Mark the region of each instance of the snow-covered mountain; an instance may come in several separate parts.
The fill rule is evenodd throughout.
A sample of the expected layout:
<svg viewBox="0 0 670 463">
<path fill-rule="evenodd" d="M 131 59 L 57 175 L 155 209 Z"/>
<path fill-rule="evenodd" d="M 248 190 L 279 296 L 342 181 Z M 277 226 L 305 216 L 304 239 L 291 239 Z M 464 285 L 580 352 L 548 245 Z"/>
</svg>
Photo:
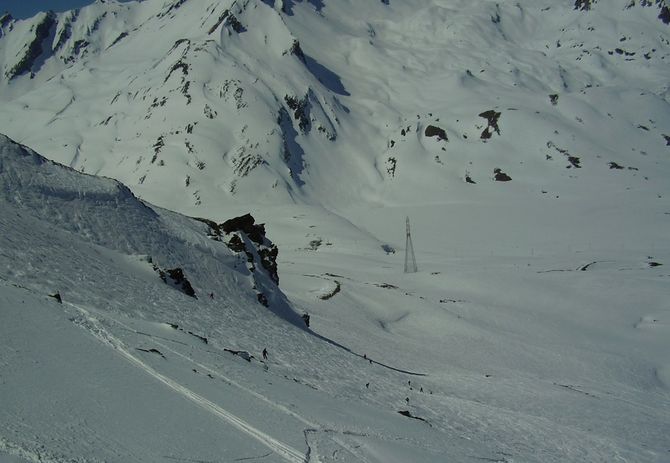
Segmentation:
<svg viewBox="0 0 670 463">
<path fill-rule="evenodd" d="M 496 462 L 670 461 L 670 307 L 668 303 L 670 208 L 670 13 L 666 0 L 520 0 L 508 3 L 483 0 L 150 0 L 127 2 L 100 0 L 78 11 L 39 14 L 25 21 L 0 16 L 0 134 L 0 199 L 0 461 L 83 461 Z M 404 274 L 405 218 L 409 214 L 419 273 Z"/>
<path fill-rule="evenodd" d="M 668 155 L 668 8 L 664 1 L 522 1 L 508 4 L 483 1 L 282 1 L 241 0 L 216 2 L 148 0 L 140 2 L 99 1 L 87 7 L 61 14 L 43 13 L 22 22 L 3 16 L 0 40 L 0 125 L 6 134 L 78 170 L 118 178 L 143 197 L 162 206 L 196 215 L 199 209 L 223 215 L 228 204 L 307 202 L 335 208 L 362 200 L 408 203 L 408 190 L 420 199 L 431 195 L 464 197 L 494 181 L 512 179 L 511 186 L 494 185 L 490 190 L 514 189 L 538 196 L 570 188 L 572 175 L 587 184 L 595 178 L 648 177 Z"/>
</svg>

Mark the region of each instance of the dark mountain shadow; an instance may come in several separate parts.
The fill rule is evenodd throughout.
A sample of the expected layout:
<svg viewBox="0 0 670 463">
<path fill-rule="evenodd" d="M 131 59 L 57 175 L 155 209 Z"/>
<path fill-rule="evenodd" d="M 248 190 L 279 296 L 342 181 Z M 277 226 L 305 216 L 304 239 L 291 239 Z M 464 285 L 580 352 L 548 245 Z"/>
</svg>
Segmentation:
<svg viewBox="0 0 670 463">
<path fill-rule="evenodd" d="M 305 64 L 308 70 L 326 87 L 331 91 L 342 96 L 350 96 L 350 93 L 345 88 L 339 76 L 321 64 L 313 58 L 305 54 L 304 57 Z"/>
<path fill-rule="evenodd" d="M 283 0 L 283 6 L 282 11 L 286 14 L 290 16 L 294 15 L 293 8 L 297 2 L 298 4 L 303 0 Z M 321 13 L 321 11 L 325 5 L 323 0 L 306 0 L 316 9 L 317 13 Z M 263 2 L 269 5 L 274 7 L 275 0 L 263 0 Z"/>
<path fill-rule="evenodd" d="M 300 188 L 306 183 L 300 178 L 304 170 L 305 160 L 304 162 L 305 154 L 304 150 L 297 140 L 298 133 L 294 127 L 290 115 L 283 107 L 280 111 L 279 122 L 284 142 L 284 160 L 290 171 L 292 178 Z"/>
</svg>

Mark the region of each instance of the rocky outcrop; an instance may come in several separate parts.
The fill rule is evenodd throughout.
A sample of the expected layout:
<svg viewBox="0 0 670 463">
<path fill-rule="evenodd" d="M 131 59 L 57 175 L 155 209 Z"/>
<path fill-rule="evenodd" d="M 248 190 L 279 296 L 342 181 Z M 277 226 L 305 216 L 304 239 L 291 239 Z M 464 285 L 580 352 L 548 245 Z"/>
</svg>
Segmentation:
<svg viewBox="0 0 670 463">
<path fill-rule="evenodd" d="M 278 252 L 278 247 L 266 237 L 265 224 L 255 224 L 255 219 L 250 213 L 227 220 L 221 224 L 205 219 L 197 219 L 207 224 L 210 228 L 209 236 L 213 239 L 224 241 L 230 250 L 237 253 L 245 253 L 250 271 L 255 271 L 258 266 L 264 269 L 274 284 L 279 285 L 277 260 Z M 228 235 L 225 240 L 223 235 Z"/>
<path fill-rule="evenodd" d="M 494 180 L 500 182 L 507 182 L 512 180 L 512 179 L 509 175 L 504 172 L 499 168 L 495 168 L 494 171 Z"/>
<path fill-rule="evenodd" d="M 186 278 L 182 269 L 178 268 L 164 270 L 154 264 L 153 267 L 163 282 L 179 290 L 189 296 L 197 299 L 196 293 L 188 279 Z"/>
<path fill-rule="evenodd" d="M 426 137 L 437 137 L 438 140 L 443 140 L 448 141 L 448 138 L 446 133 L 445 130 L 439 127 L 432 125 L 428 125 L 426 128 L 424 133 Z"/>
<path fill-rule="evenodd" d="M 489 110 L 479 114 L 479 116 L 487 120 L 488 124 L 486 128 L 481 132 L 480 138 L 485 141 L 491 138 L 492 134 L 492 130 L 496 132 L 499 136 L 501 134 L 498 123 L 501 113 L 497 111 L 493 110 Z"/>
<path fill-rule="evenodd" d="M 303 133 L 308 132 L 310 127 L 309 108 L 309 99 L 307 94 L 301 99 L 289 95 L 285 95 L 284 99 L 289 108 L 293 111 L 293 117 L 298 123 L 299 127 Z"/>
</svg>

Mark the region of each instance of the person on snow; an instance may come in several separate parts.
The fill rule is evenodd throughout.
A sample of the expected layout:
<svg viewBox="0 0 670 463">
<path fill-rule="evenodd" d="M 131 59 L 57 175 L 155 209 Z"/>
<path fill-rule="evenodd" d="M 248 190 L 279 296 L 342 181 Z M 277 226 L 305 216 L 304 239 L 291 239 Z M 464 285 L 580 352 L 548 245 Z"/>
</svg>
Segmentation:
<svg viewBox="0 0 670 463">
<path fill-rule="evenodd" d="M 267 360 L 268 356 L 268 353 L 266 348 L 264 348 L 262 352 L 262 356 L 264 360 Z"/>
</svg>

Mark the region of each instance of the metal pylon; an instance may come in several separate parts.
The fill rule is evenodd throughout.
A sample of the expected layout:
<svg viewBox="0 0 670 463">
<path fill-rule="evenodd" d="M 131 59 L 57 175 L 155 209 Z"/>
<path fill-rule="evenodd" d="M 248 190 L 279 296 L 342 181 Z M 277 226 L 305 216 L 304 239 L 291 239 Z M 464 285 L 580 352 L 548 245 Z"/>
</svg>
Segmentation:
<svg viewBox="0 0 670 463">
<path fill-rule="evenodd" d="M 412 243 L 409 216 L 406 219 L 406 249 L 405 256 L 404 273 L 414 273 L 418 271 Z"/>
</svg>

